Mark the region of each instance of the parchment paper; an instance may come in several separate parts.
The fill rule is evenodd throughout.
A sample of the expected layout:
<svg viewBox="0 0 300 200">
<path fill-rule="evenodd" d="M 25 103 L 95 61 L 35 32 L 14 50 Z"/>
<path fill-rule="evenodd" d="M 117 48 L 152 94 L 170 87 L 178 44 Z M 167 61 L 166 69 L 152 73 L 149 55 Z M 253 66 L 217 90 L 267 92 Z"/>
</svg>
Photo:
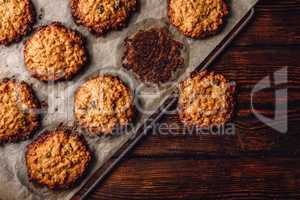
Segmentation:
<svg viewBox="0 0 300 200">
<path fill-rule="evenodd" d="M 52 21 L 60 21 L 65 25 L 78 30 L 87 38 L 89 54 L 91 58 L 91 62 L 87 69 L 70 82 L 61 82 L 54 84 L 46 84 L 30 77 L 25 68 L 23 58 L 23 43 L 19 43 L 6 47 L 0 47 L 0 78 L 9 77 L 14 77 L 20 80 L 24 80 L 32 85 L 39 99 L 48 103 L 48 109 L 46 114 L 43 114 L 43 128 L 53 128 L 57 124 L 61 122 L 68 122 L 72 125 L 73 117 L 73 94 L 75 89 L 88 77 L 97 73 L 111 73 L 120 75 L 125 82 L 134 90 L 139 86 L 140 82 L 134 78 L 131 74 L 121 69 L 120 62 L 120 45 L 125 37 L 135 29 L 140 28 L 151 19 L 155 24 L 167 21 L 166 14 L 166 0 L 140 0 L 140 9 L 131 19 L 128 27 L 120 31 L 114 31 L 108 34 L 104 37 L 97 38 L 92 35 L 83 27 L 78 27 L 73 22 L 67 0 L 33 0 L 33 3 L 40 18 L 35 26 L 46 24 Z M 31 142 L 30 140 L 15 144 L 7 144 L 0 146 L 0 198 L 4 200 L 19 199 L 70 199 L 80 188 L 93 173 L 97 169 L 123 144 L 134 134 L 135 128 L 120 136 L 108 138 L 103 137 L 99 138 L 93 138 L 85 135 L 91 149 L 95 155 L 95 159 L 91 169 L 86 177 L 78 187 L 65 191 L 54 192 L 31 184 L 27 179 L 26 171 L 24 161 L 24 151 L 27 144 Z M 188 57 L 185 70 L 180 75 L 175 83 L 182 79 L 195 69 L 224 38 L 240 20 L 255 4 L 258 0 L 229 0 L 231 14 L 225 27 L 220 34 L 203 40 L 198 40 L 188 39 L 177 33 L 175 29 L 170 27 L 171 32 L 180 40 L 186 44 L 185 52 Z M 161 86 L 158 91 L 147 88 L 139 94 L 142 107 L 150 112 L 141 115 L 135 125 L 137 127 L 159 106 L 171 91 L 168 86 Z M 41 129 L 35 136 L 39 135 L 42 131 Z"/>
</svg>

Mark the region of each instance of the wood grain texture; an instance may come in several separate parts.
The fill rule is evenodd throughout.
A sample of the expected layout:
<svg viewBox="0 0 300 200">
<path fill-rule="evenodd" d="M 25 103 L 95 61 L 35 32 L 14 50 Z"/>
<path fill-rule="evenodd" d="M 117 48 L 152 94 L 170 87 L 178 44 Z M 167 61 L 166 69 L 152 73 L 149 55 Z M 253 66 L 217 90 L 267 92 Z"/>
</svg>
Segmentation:
<svg viewBox="0 0 300 200">
<path fill-rule="evenodd" d="M 98 189 L 90 195 L 89 199 L 107 199 L 111 200 L 128 199 L 249 199 L 300 199 L 300 130 L 298 126 L 300 122 L 300 21 L 300 0 L 261 0 L 256 7 L 255 17 L 245 29 L 210 67 L 210 69 L 223 74 L 228 79 L 236 81 L 238 86 L 236 114 L 233 120 L 236 128 L 234 135 L 200 135 L 195 131 L 190 135 L 182 135 L 187 130 L 180 121 L 176 112 L 169 114 L 162 119 L 159 124 L 164 126 L 157 128 L 137 146 L 103 184 L 99 185 Z M 253 105 L 259 113 L 269 117 L 273 117 L 275 103 L 274 94 L 277 89 L 288 88 L 288 134 L 282 134 L 260 122 L 251 111 L 251 92 L 258 81 L 267 76 L 272 77 L 275 72 L 286 65 L 288 70 L 288 83 L 279 85 L 274 85 L 270 88 L 257 93 L 253 97 Z M 283 104 L 287 101 L 282 97 L 279 104 Z M 283 122 L 279 119 L 273 123 L 278 124 Z"/>
<path fill-rule="evenodd" d="M 255 16 L 248 27 L 233 44 L 234 45 L 246 46 L 261 45 L 298 45 L 300 42 L 300 27 L 298 21 L 299 20 L 297 15 L 300 11 L 300 0 L 261 0 L 256 7 L 256 12 Z"/>
<path fill-rule="evenodd" d="M 108 200 L 109 199 L 168 199 L 172 200 L 177 199 L 273 199 L 300 199 L 300 193 L 297 187 L 300 183 L 300 171 L 295 167 L 300 159 L 276 158 L 243 158 L 229 159 L 228 158 L 212 159 L 178 158 L 150 159 L 145 158 L 141 159 L 131 159 L 123 163 L 121 167 L 117 169 L 112 177 L 91 197 L 94 199 Z"/>
</svg>

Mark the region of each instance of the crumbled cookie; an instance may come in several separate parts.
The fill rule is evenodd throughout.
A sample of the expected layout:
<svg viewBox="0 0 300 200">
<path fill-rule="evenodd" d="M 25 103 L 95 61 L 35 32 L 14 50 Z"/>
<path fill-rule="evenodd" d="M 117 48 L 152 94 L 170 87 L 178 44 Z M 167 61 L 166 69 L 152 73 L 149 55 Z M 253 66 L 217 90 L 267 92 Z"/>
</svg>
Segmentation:
<svg viewBox="0 0 300 200">
<path fill-rule="evenodd" d="M 171 80 L 173 73 L 184 66 L 184 60 L 182 56 L 182 52 L 183 44 L 175 40 L 166 28 L 153 28 L 143 31 L 141 30 L 132 36 L 126 39 L 124 43 L 125 49 L 124 55 L 122 59 L 123 67 L 135 73 L 141 81 L 148 83 L 164 83 Z"/>
<path fill-rule="evenodd" d="M 231 117 L 233 110 L 233 96 L 235 88 L 220 74 L 215 74 L 212 72 L 203 71 L 182 82 L 179 87 L 179 115 L 182 122 L 188 126 L 194 126 L 202 128 L 206 128 L 210 126 L 217 125 L 222 125 L 226 123 Z"/>
<path fill-rule="evenodd" d="M 0 0 L 0 45 L 8 45 L 14 42 L 17 42 L 25 35 L 30 31 L 35 21 L 35 11 L 32 4 L 30 0 Z"/>
<path fill-rule="evenodd" d="M 202 38 L 217 33 L 221 28 L 224 22 L 225 18 L 229 13 L 228 8 L 224 0 L 168 0 L 168 15 L 171 23 L 181 32 L 185 35 L 189 37 L 195 38 Z"/>
<path fill-rule="evenodd" d="M 31 136 L 40 125 L 39 117 L 37 112 L 39 107 L 39 103 L 36 98 L 31 88 L 27 83 L 23 82 L 19 82 L 15 80 L 5 79 L 0 82 L 0 143 L 15 142 L 26 139 Z"/>
<path fill-rule="evenodd" d="M 40 80 L 45 81 L 49 81 L 68 80 L 72 78 L 81 69 L 87 64 L 87 53 L 82 36 L 77 32 L 65 27 L 61 24 L 57 22 L 54 22 L 48 25 L 40 27 L 30 39 L 26 41 L 24 49 L 24 58 L 27 69 L 32 76 Z"/>
<path fill-rule="evenodd" d="M 29 179 L 34 182 L 44 185 L 51 189 L 66 189 L 72 187 L 85 173 L 91 161 L 91 153 L 87 147 L 85 140 L 74 132 L 73 130 L 67 129 L 61 127 L 53 131 L 47 131 L 41 135 L 34 141 L 28 145 L 25 155 L 26 165 Z"/>
<path fill-rule="evenodd" d="M 131 92 L 129 88 L 117 77 L 112 76 L 108 75 L 100 75 L 96 77 L 87 81 L 80 86 L 76 92 L 75 97 L 75 116 L 80 125 L 87 130 L 92 134 L 100 135 L 103 134 L 111 134 L 115 130 L 127 126 L 132 120 L 134 112 L 134 100 Z"/>
<path fill-rule="evenodd" d="M 85 26 L 93 33 L 98 36 L 102 35 L 108 31 L 114 29 L 118 29 L 123 27 L 131 14 L 136 10 L 137 6 L 137 0 L 92 0 L 88 1 L 84 0 L 70 0 L 71 8 L 73 17 L 76 23 L 81 24 Z"/>
</svg>

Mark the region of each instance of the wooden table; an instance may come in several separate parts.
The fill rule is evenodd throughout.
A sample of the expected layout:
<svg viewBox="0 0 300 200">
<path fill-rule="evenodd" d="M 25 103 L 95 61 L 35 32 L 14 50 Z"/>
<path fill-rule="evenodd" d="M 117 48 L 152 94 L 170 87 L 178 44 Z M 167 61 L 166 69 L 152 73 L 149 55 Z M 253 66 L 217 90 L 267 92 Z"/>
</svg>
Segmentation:
<svg viewBox="0 0 300 200">
<path fill-rule="evenodd" d="M 172 131 L 179 134 L 175 135 L 165 134 L 170 130 L 165 127 L 155 134 L 147 136 L 127 157 L 115 171 L 90 195 L 89 199 L 99 200 L 130 199 L 206 199 L 300 199 L 300 67 L 300 0 L 261 0 L 256 9 L 256 14 L 253 20 L 238 37 L 211 66 L 210 69 L 223 74 L 229 79 L 236 81 L 238 85 L 237 112 L 234 121 L 236 128 L 235 135 L 187 135 L 180 135 L 184 130 L 176 114 L 166 116 L 159 122 L 172 125 Z M 269 117 L 274 116 L 275 98 L 275 90 L 288 88 L 288 134 L 279 133 L 258 120 L 251 110 L 251 91 L 260 80 L 267 76 L 273 77 L 274 72 L 288 65 L 288 82 L 277 86 L 273 84 L 271 88 L 262 91 L 255 94 L 253 100 L 254 107 L 259 113 Z M 284 98 L 280 101 L 280 106 L 286 103 Z M 279 120 L 272 125 L 283 123 Z"/>
</svg>

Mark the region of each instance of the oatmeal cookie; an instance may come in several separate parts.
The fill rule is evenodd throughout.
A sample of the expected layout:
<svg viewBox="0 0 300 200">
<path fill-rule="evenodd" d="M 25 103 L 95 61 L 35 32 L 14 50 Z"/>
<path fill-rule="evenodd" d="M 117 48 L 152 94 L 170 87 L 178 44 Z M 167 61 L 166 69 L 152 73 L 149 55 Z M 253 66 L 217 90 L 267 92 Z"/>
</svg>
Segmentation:
<svg viewBox="0 0 300 200">
<path fill-rule="evenodd" d="M 91 32 L 98 36 L 102 35 L 108 31 L 114 29 L 119 29 L 123 27 L 131 14 L 136 10 L 137 6 L 137 0 L 88 0 L 90 1 L 82 0 L 70 0 L 70 2 L 72 13 L 74 19 L 77 24 L 81 24 L 88 28 Z"/>
<path fill-rule="evenodd" d="M 215 74 L 212 72 L 203 71 L 194 75 L 190 78 L 181 82 L 179 89 L 179 115 L 184 124 L 188 126 L 194 126 L 202 128 L 207 128 L 214 125 L 222 125 L 226 123 L 231 117 L 233 109 L 233 96 L 235 88 L 220 74 Z"/>
<path fill-rule="evenodd" d="M 141 30 L 139 31 L 131 37 L 124 40 L 125 51 L 124 55 L 122 59 L 123 67 L 135 73 L 141 81 L 148 83 L 164 83 L 170 80 L 172 77 L 173 72 L 183 67 L 184 63 L 184 59 L 181 54 L 182 52 L 183 44 L 173 39 L 171 33 L 165 28 L 153 28 L 146 30 Z"/>
<path fill-rule="evenodd" d="M 87 81 L 80 86 L 76 92 L 75 97 L 75 116 L 80 125 L 84 128 L 88 130 L 91 134 L 95 134 L 99 135 L 104 134 L 111 134 L 115 130 L 127 126 L 130 121 L 132 121 L 133 116 L 134 112 L 134 101 L 133 96 L 129 88 L 117 77 L 109 75 L 100 75 Z"/>
<path fill-rule="evenodd" d="M 31 88 L 27 83 L 9 79 L 5 79 L 0 82 L 0 143 L 11 142 L 15 142 L 26 139 L 33 134 L 40 124 L 39 115 L 38 117 L 37 110 L 39 107 L 39 103 L 36 98 Z"/>
<path fill-rule="evenodd" d="M 35 21 L 35 11 L 33 6 L 30 0 L 0 0 L 0 45 L 8 45 L 14 42 L 18 42 L 22 36 L 26 35 L 31 29 Z"/>
<path fill-rule="evenodd" d="M 168 14 L 171 25 L 172 24 L 181 32 L 185 35 L 196 39 L 205 37 L 217 33 L 221 28 L 225 20 L 225 18 L 229 13 L 228 7 L 224 0 L 168 0 Z"/>
<path fill-rule="evenodd" d="M 82 37 L 79 33 L 75 31 L 65 27 L 61 24 L 57 22 L 54 22 L 48 25 L 40 27 L 30 39 L 26 41 L 24 49 L 24 58 L 27 69 L 32 76 L 40 80 L 45 81 L 51 81 L 66 80 L 70 79 L 81 69 L 87 64 L 87 54 L 86 49 L 84 45 L 84 41 Z"/>
<path fill-rule="evenodd" d="M 84 139 L 72 130 L 61 127 L 53 131 L 47 131 L 38 137 L 37 139 L 27 146 L 25 157 L 26 165 L 29 179 L 34 182 L 44 185 L 51 189 L 66 189 L 72 187 L 85 173 L 91 161 L 91 153 L 88 148 Z"/>
</svg>

